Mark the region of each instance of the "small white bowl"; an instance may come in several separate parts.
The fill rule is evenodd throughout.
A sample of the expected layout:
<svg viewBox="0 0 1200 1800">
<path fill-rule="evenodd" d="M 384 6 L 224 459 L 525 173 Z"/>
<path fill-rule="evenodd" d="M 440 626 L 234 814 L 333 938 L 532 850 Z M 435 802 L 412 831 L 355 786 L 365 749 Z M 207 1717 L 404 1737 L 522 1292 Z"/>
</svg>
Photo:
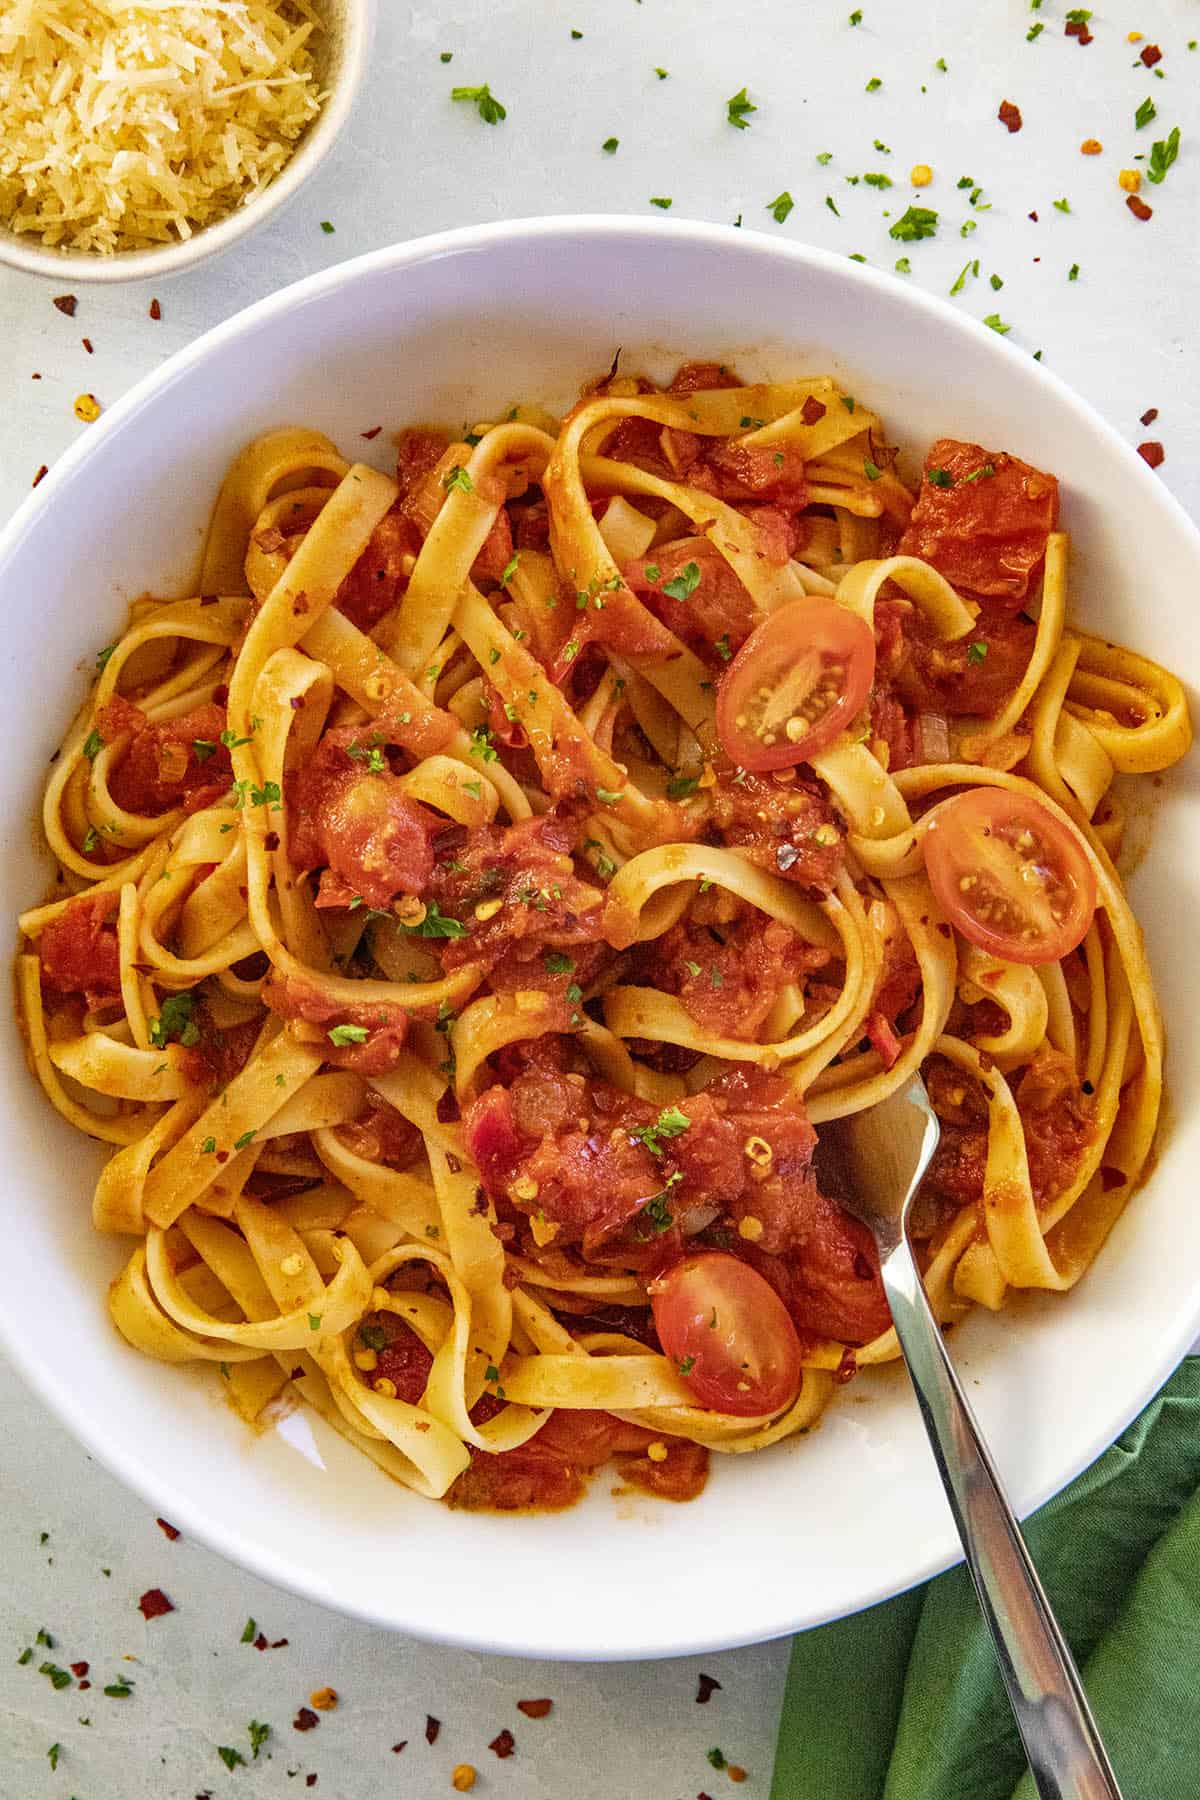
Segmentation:
<svg viewBox="0 0 1200 1800">
<path fill-rule="evenodd" d="M 377 14 L 377 0 L 323 0 L 327 23 L 319 46 L 314 46 L 321 85 L 328 97 L 279 175 L 248 203 L 184 240 L 148 249 L 104 254 L 42 245 L 33 234 L 15 233 L 0 225 L 0 262 L 60 281 L 114 283 L 176 274 L 228 249 L 288 203 L 323 161 L 349 117 L 367 69 Z"/>
</svg>

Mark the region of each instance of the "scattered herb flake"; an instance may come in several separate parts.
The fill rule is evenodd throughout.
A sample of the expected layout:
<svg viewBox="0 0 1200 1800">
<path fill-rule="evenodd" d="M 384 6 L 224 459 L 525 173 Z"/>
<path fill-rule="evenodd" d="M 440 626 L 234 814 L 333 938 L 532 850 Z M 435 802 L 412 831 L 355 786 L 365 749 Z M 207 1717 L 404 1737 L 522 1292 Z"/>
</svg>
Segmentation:
<svg viewBox="0 0 1200 1800">
<path fill-rule="evenodd" d="M 986 316 L 982 321 L 986 326 L 1000 335 L 1007 335 L 1012 329 L 1011 324 L 1003 322 L 999 314 L 993 313 Z"/>
<path fill-rule="evenodd" d="M 777 223 L 784 223 L 794 208 L 794 202 L 789 190 L 783 190 L 766 206 Z"/>
<path fill-rule="evenodd" d="M 605 140 L 602 145 L 602 150 L 610 155 L 615 153 L 619 146 L 619 140 L 615 135 Z"/>
<path fill-rule="evenodd" d="M 1146 172 L 1148 181 L 1159 185 L 1164 179 L 1167 172 L 1178 157 L 1180 137 L 1180 128 L 1176 125 L 1169 134 L 1166 140 L 1156 140 L 1152 145 L 1149 165 Z"/>
<path fill-rule="evenodd" d="M 727 100 L 727 121 L 738 130 L 747 130 L 749 121 L 748 116 L 758 110 L 757 106 L 749 100 L 745 85 L 738 92 Z"/>
<path fill-rule="evenodd" d="M 481 120 L 488 125 L 496 125 L 507 117 L 505 108 L 491 93 L 487 83 L 476 86 L 457 86 L 451 89 L 451 101 L 472 103 L 476 105 Z"/>
<path fill-rule="evenodd" d="M 673 203 L 672 197 L 657 196 L 659 197 L 650 197 L 650 204 L 662 210 L 669 210 Z"/>
<path fill-rule="evenodd" d="M 902 216 L 889 228 L 889 236 L 896 241 L 917 241 L 936 236 L 938 217 L 936 210 L 910 205 Z"/>
</svg>

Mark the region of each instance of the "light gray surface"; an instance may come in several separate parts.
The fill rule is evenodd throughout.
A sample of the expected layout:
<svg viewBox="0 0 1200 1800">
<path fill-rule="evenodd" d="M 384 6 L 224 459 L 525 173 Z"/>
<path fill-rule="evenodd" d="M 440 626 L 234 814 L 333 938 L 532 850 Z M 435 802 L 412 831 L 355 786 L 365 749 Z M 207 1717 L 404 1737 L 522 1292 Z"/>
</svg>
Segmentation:
<svg viewBox="0 0 1200 1800">
<path fill-rule="evenodd" d="M 956 303 L 1012 324 L 1010 341 L 1043 355 L 1133 442 L 1158 437 L 1168 453 L 1161 477 L 1200 514 L 1200 413 L 1194 404 L 1200 283 L 1196 244 L 1200 55 L 1185 48 L 1200 26 L 1196 6 L 1162 0 L 1094 17 L 1092 45 L 1066 40 L 1055 0 L 1034 13 L 1020 0 L 983 7 L 864 0 L 861 26 L 847 24 L 848 5 L 749 0 L 716 19 L 676 0 L 583 0 L 568 13 L 539 0 L 436 10 L 383 0 L 375 66 L 361 107 L 331 161 L 288 212 L 221 261 L 170 282 L 79 293 L 73 321 L 50 305 L 58 286 L 0 270 L 0 329 L 6 377 L 0 409 L 0 517 L 20 502 L 34 474 L 80 434 L 71 401 L 86 389 L 106 403 L 204 329 L 286 282 L 369 248 L 450 225 L 543 212 L 647 210 L 650 195 L 672 196 L 672 214 L 734 220 L 866 257 L 882 268 L 907 255 L 914 280 L 944 295 L 970 256 L 981 261 Z M 714 1743 L 751 1771 L 741 1795 L 765 1797 L 786 1652 L 782 1644 L 701 1659 L 724 1686 L 705 1710 L 694 1706 L 696 1663 L 554 1669 L 423 1647 L 343 1622 L 270 1589 L 183 1540 L 169 1544 L 147 1514 L 45 1417 L 14 1376 L 0 1369 L 1 1538 L 10 1652 L 0 1656 L 0 1800 L 100 1800 L 308 1792 L 288 1770 L 319 1771 L 318 1798 L 447 1793 L 455 1761 L 479 1766 L 478 1793 L 579 1800 L 682 1800 L 729 1791 L 704 1758 Z M 1163 185 L 1142 187 L 1155 218 L 1141 226 L 1126 211 L 1115 175 L 1178 122 L 1184 149 Z M 250 1718 L 271 1723 L 273 1760 L 227 1774 L 215 1746 L 247 1747 Z M 452 84 L 486 81 L 509 110 L 495 129 L 447 98 Z M 887 227 L 913 199 L 942 215 L 936 240 L 893 244 Z M 290 1730 L 296 1707 L 325 1682 L 342 1692 L 341 1707 L 305 1737 Z M 37 1670 L 41 1660 L 91 1662 L 94 1688 L 56 1692 Z M 725 123 L 725 100 L 745 83 L 758 109 L 742 133 Z M 237 1640 L 248 1614 L 289 1647 L 260 1655 Z M 143 1625 L 136 1597 L 157 1584 L 179 1611 Z M 1137 64 L 1131 28 L 1163 47 L 1162 80 Z M 546 1722 L 523 1721 L 514 1701 L 546 1694 L 557 1704 Z M 485 1746 L 506 1723 L 517 1735 L 518 1756 L 499 1764 Z M 130 1700 L 105 1699 L 100 1689 L 123 1667 L 136 1678 Z M 1002 98 L 1020 105 L 1025 128 L 1012 137 L 995 119 Z M 14 1659 L 42 1626 L 57 1640 L 23 1667 Z M 906 176 L 919 161 L 934 167 L 934 184 L 914 195 Z M 879 169 L 897 183 L 886 193 L 844 179 Z M 778 227 L 766 207 L 786 187 L 796 208 Z M 957 180 L 973 175 L 991 209 L 972 209 Z M 1133 109 L 1150 94 L 1160 114 L 1137 134 Z M 423 1742 L 425 1712 L 445 1721 L 435 1750 Z M 1101 156 L 1080 156 L 1085 137 L 1103 141 Z M 64 1751 L 54 1774 L 45 1753 L 56 1740 Z"/>
</svg>

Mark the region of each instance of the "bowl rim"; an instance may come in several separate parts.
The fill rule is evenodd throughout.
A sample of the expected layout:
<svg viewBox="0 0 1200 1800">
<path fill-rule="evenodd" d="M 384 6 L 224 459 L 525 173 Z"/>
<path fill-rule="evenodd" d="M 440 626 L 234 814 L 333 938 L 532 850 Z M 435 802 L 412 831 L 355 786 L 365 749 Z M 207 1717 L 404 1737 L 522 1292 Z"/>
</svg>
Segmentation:
<svg viewBox="0 0 1200 1800">
<path fill-rule="evenodd" d="M 497 243 L 641 238 L 764 258 L 785 270 L 819 269 L 890 305 L 902 294 L 904 305 L 932 325 L 986 345 L 990 357 L 1015 359 L 1028 371 L 1029 357 L 942 299 L 830 250 L 727 225 L 696 221 L 646 219 L 636 215 L 558 214 L 460 227 L 372 250 L 291 283 L 223 320 L 143 377 L 68 449 L 0 531 L 0 576 L 27 534 L 102 450 L 106 439 L 205 361 L 265 320 L 276 319 L 330 291 L 381 271 L 397 272 L 451 255 L 484 252 Z M 222 1527 L 213 1529 L 190 1493 L 145 1464 L 139 1449 L 111 1441 L 99 1420 L 76 1405 L 73 1394 L 14 1329 L 0 1308 L 0 1346 L 31 1388 L 82 1445 L 122 1483 L 210 1549 L 284 1589 L 331 1610 L 395 1632 L 414 1629 L 382 1609 L 342 1599 L 318 1569 L 305 1569 L 271 1548 Z M 673 1641 L 658 1635 L 611 1650 L 580 1649 L 540 1636 L 530 1620 L 502 1645 L 482 1641 L 479 1632 L 449 1621 L 420 1625 L 422 1640 L 492 1654 L 585 1661 L 631 1661 L 708 1653 L 791 1634 L 849 1614 L 838 1604 L 798 1626 L 783 1604 L 774 1618 L 752 1632 L 715 1629 Z M 1039 1484 L 1018 1508 L 1023 1519 L 1068 1485 L 1116 1440 L 1168 1378 L 1200 1331 L 1200 1283 L 1190 1313 L 1182 1307 L 1172 1329 L 1160 1335 L 1126 1406 L 1095 1432 L 1073 1465 Z M 1119 432 L 1056 374 L 1039 363 L 1034 376 L 1057 405 L 1102 438 L 1118 454 L 1130 483 L 1172 516 L 1200 566 L 1200 529 Z M 926 1555 L 903 1587 L 885 1579 L 856 1596 L 850 1611 L 865 1610 L 921 1583 L 963 1560 L 958 1548 Z"/>
<path fill-rule="evenodd" d="M 55 280 L 109 285 L 177 274 L 227 250 L 288 204 L 328 155 L 348 121 L 365 81 L 377 19 L 378 0 L 340 0 L 342 12 L 339 34 L 340 52 L 331 71 L 326 101 L 279 173 L 248 202 L 184 240 L 152 248 L 101 255 L 95 252 L 47 247 L 27 235 L 13 233 L 0 222 L 0 262 L 30 274 Z"/>
</svg>

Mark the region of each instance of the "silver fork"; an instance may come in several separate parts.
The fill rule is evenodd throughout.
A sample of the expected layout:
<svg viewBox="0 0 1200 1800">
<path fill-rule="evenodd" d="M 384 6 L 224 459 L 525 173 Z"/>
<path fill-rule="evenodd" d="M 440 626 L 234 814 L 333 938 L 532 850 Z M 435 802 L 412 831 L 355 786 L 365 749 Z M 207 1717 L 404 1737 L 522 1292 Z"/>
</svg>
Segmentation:
<svg viewBox="0 0 1200 1800">
<path fill-rule="evenodd" d="M 919 1075 L 880 1105 L 842 1121 L 834 1137 L 846 1190 L 837 1197 L 872 1232 L 879 1250 L 883 1281 L 895 1327 L 996 1654 L 1039 1795 L 1045 1800 L 1121 1800 L 1120 1792 L 1071 1655 L 1052 1612 L 993 1463 L 957 1377 L 924 1290 L 907 1235 L 908 1211 L 939 1141 L 940 1128 Z"/>
</svg>

